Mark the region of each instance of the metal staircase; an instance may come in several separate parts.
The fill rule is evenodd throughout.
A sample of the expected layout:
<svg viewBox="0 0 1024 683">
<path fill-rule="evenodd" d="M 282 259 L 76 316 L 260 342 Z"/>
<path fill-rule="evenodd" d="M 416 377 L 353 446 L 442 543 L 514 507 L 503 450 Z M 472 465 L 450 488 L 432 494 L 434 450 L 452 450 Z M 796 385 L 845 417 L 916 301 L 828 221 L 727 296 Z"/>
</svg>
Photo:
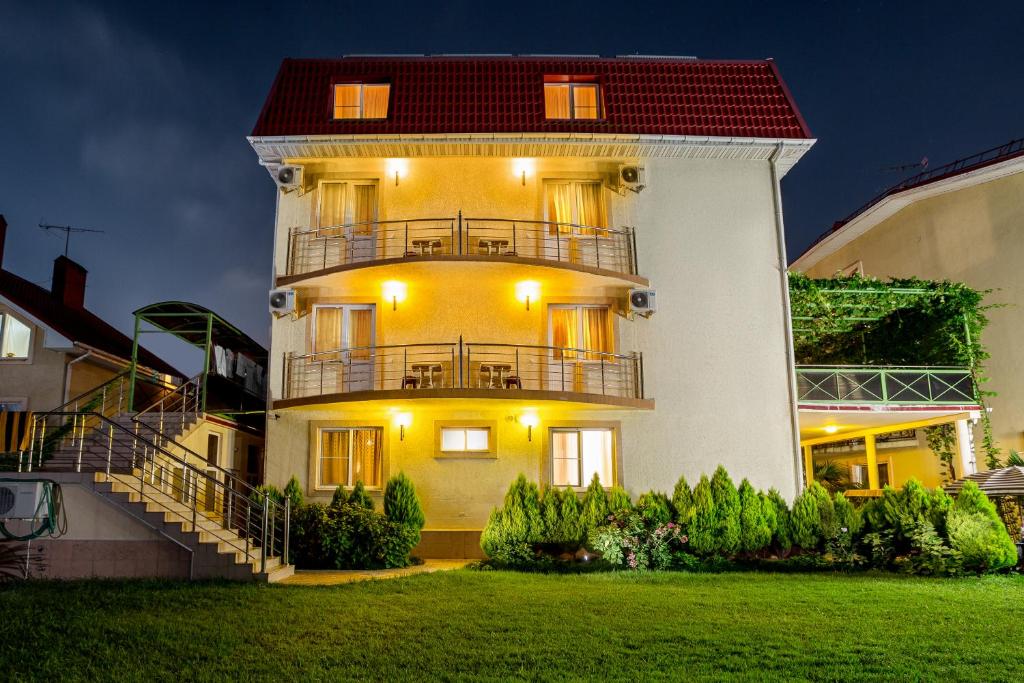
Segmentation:
<svg viewBox="0 0 1024 683">
<path fill-rule="evenodd" d="M 293 567 L 288 564 L 289 502 L 279 503 L 228 471 L 184 446 L 180 441 L 205 418 L 199 409 L 199 387 L 195 379 L 178 387 L 146 382 L 144 393 L 149 395 L 147 408 L 137 413 L 126 412 L 129 376 L 124 374 L 52 411 L 34 417 L 30 450 L 19 460 L 19 471 L 71 472 L 91 474 L 92 491 L 190 552 L 190 578 L 223 578 L 274 582 L 292 575 Z"/>
</svg>

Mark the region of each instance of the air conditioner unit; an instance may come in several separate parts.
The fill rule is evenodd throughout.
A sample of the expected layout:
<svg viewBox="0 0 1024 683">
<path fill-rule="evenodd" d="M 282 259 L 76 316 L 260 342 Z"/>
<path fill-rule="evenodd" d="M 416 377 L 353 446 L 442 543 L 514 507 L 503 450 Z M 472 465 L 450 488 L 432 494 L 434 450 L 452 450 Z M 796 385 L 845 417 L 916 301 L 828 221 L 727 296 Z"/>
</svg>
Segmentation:
<svg viewBox="0 0 1024 683">
<path fill-rule="evenodd" d="M 295 291 L 292 289 L 274 289 L 269 292 L 269 308 L 270 312 L 279 317 L 293 313 L 296 307 Z"/>
<path fill-rule="evenodd" d="M 43 493 L 44 483 L 39 481 L 6 481 L 0 483 L 0 519 L 29 519 L 44 518 L 48 516 L 45 507 L 39 509 Z"/>
<path fill-rule="evenodd" d="M 272 170 L 272 174 L 278 187 L 286 191 L 297 189 L 302 185 L 303 168 L 301 166 L 289 165 L 282 165 Z"/>
<path fill-rule="evenodd" d="M 645 317 L 649 317 L 656 309 L 656 304 L 655 291 L 648 289 L 630 289 L 628 296 L 628 309 L 630 313 L 643 315 Z"/>
<path fill-rule="evenodd" d="M 618 170 L 618 181 L 620 186 L 635 192 L 641 192 L 646 186 L 645 171 L 642 167 L 635 165 L 621 165 Z"/>
</svg>

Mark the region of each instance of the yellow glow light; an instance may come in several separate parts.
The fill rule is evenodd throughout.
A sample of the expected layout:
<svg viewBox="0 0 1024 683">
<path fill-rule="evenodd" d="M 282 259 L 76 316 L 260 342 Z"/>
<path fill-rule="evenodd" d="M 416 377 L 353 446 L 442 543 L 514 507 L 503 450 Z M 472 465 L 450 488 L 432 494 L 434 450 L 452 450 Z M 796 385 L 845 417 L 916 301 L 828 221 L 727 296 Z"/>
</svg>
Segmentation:
<svg viewBox="0 0 1024 683">
<path fill-rule="evenodd" d="M 825 432 L 829 434 L 833 434 L 837 432 L 839 430 L 839 426 L 835 425 L 828 425 L 823 428 Z"/>
<path fill-rule="evenodd" d="M 394 177 L 395 185 L 398 186 L 400 178 L 408 176 L 408 160 L 397 158 L 387 159 L 386 167 L 387 169 L 387 177 Z"/>
<path fill-rule="evenodd" d="M 522 185 L 526 185 L 527 176 L 532 176 L 534 169 L 534 160 L 527 158 L 513 159 L 514 175 L 521 180 Z"/>
<path fill-rule="evenodd" d="M 532 432 L 533 428 L 539 425 L 539 417 L 536 413 L 530 412 L 522 414 L 519 418 L 520 423 L 527 427 L 528 433 L 528 441 L 532 441 Z"/>
<path fill-rule="evenodd" d="M 404 440 L 405 429 L 412 425 L 412 414 L 408 412 L 396 412 L 393 417 L 394 424 L 400 427 L 400 440 Z"/>
<path fill-rule="evenodd" d="M 526 310 L 530 311 L 530 302 L 539 299 L 540 293 L 540 284 L 535 281 L 522 281 L 515 284 L 515 292 L 517 300 L 526 304 Z"/>
<path fill-rule="evenodd" d="M 390 280 L 382 283 L 383 298 L 392 300 L 393 306 L 393 310 L 397 310 L 397 303 L 405 301 L 407 293 L 407 287 L 405 283 L 400 281 Z"/>
</svg>

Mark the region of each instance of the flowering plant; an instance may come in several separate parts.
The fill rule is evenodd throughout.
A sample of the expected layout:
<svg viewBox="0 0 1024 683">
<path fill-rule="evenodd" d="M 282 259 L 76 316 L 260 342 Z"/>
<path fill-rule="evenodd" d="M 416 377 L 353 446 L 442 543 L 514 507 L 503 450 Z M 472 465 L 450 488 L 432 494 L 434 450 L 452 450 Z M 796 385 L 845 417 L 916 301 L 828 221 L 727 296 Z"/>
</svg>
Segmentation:
<svg viewBox="0 0 1024 683">
<path fill-rule="evenodd" d="M 664 569 L 670 567 L 673 551 L 678 549 L 689 540 L 678 525 L 672 522 L 664 523 L 648 518 L 636 511 L 624 511 L 617 514 L 608 515 L 606 524 L 599 527 L 591 533 L 589 546 L 594 550 L 601 553 L 604 559 L 612 565 L 633 569 Z"/>
</svg>

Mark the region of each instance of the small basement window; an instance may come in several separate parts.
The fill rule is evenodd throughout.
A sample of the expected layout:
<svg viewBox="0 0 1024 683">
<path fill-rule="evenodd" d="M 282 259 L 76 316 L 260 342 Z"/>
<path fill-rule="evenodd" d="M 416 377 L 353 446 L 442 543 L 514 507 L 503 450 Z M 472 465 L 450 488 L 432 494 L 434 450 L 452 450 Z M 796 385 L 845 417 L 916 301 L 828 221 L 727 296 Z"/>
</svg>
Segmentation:
<svg viewBox="0 0 1024 683">
<path fill-rule="evenodd" d="M 574 119 L 591 120 L 601 118 L 601 95 L 599 83 L 593 82 L 577 82 L 581 77 L 555 76 L 546 76 L 544 85 L 545 105 L 545 118 L 550 119 Z M 575 82 L 568 82 L 573 78 Z"/>
<path fill-rule="evenodd" d="M 334 85 L 334 98 L 333 119 L 386 119 L 388 114 L 390 84 L 381 84 L 352 83 Z"/>
</svg>

